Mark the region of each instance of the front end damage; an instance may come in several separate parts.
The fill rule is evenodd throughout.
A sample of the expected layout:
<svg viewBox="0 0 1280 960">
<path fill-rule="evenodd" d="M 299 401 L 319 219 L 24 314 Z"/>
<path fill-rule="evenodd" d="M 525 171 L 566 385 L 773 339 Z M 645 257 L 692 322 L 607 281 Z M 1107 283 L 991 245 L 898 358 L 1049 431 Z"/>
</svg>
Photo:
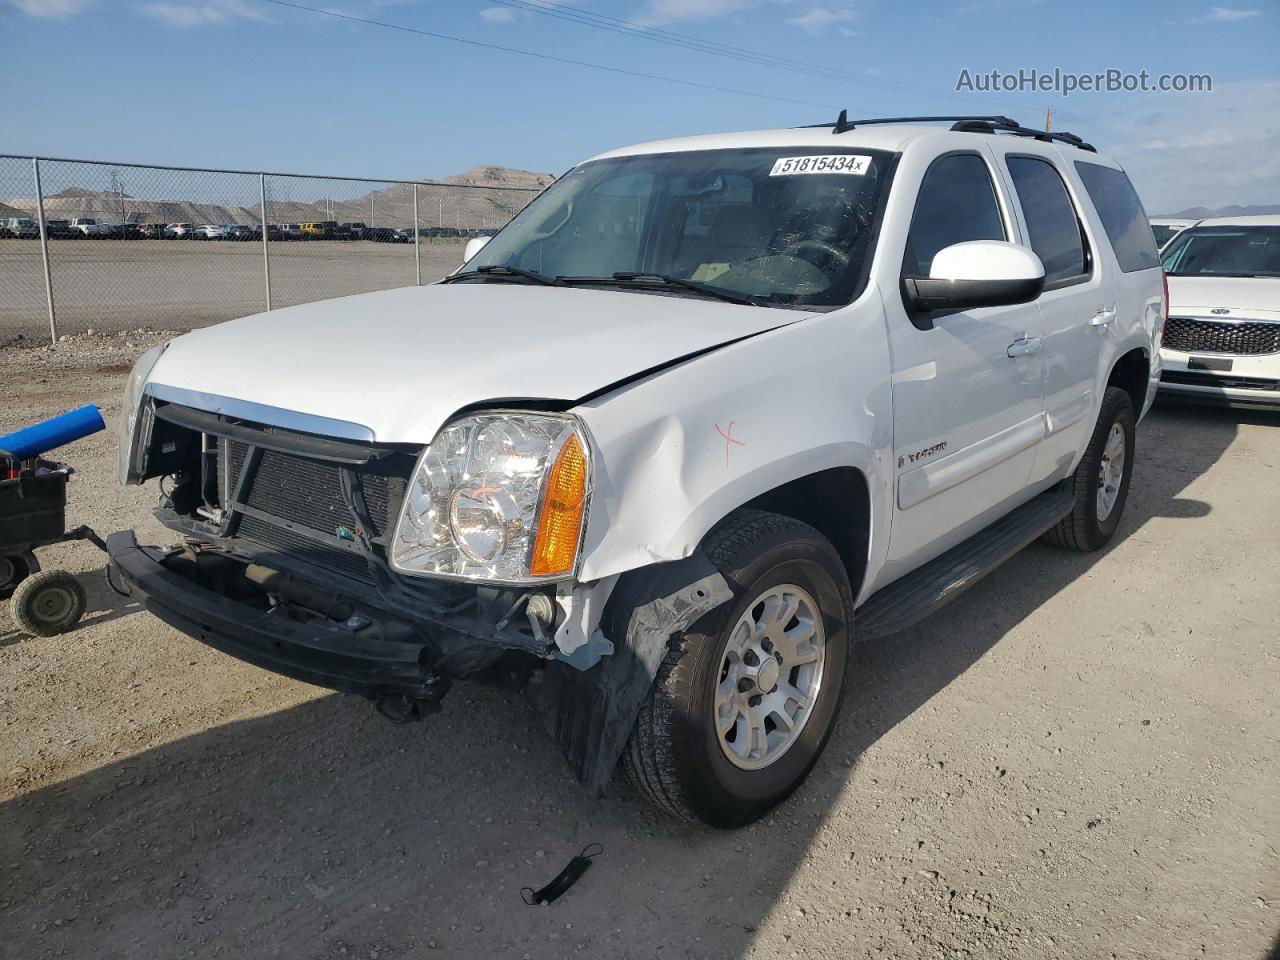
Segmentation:
<svg viewBox="0 0 1280 960">
<path fill-rule="evenodd" d="M 413 446 L 334 438 L 146 398 L 131 468 L 139 478 L 162 476 L 158 519 L 184 538 L 182 546 L 164 549 L 141 546 L 129 530 L 107 540 L 115 583 L 161 620 L 220 651 L 286 676 L 370 699 L 384 716 L 403 723 L 436 711 L 452 682 L 460 678 L 517 687 L 538 677 L 557 739 L 579 778 L 597 792 L 605 786 L 673 635 L 731 596 L 726 583 L 701 554 L 593 584 L 567 582 L 512 586 L 402 575 L 388 561 L 395 524 L 421 450 Z"/>
</svg>

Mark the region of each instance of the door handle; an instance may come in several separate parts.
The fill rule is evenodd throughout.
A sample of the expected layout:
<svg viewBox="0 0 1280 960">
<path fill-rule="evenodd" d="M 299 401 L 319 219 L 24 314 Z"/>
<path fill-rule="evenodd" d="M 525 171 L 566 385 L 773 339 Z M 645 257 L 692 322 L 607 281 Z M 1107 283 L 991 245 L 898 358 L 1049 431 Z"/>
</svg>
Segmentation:
<svg viewBox="0 0 1280 960">
<path fill-rule="evenodd" d="M 1097 311 L 1090 319 L 1090 325 L 1095 326 L 1105 326 L 1115 319 L 1117 312 L 1116 308 L 1113 304 L 1112 306 L 1100 306 Z"/>
<path fill-rule="evenodd" d="M 1036 337 L 1034 338 L 1022 338 L 1009 345 L 1007 350 L 1007 354 L 1010 358 L 1014 358 L 1033 354 L 1039 351 L 1042 345 L 1041 338 Z"/>
</svg>

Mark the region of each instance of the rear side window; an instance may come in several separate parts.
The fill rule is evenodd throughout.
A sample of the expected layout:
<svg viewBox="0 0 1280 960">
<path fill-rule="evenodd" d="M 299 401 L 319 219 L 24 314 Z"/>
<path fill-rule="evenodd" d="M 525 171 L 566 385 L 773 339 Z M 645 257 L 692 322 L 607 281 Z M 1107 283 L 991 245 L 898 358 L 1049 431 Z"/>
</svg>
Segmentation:
<svg viewBox="0 0 1280 960">
<path fill-rule="evenodd" d="M 1076 168 L 1097 211 L 1123 272 L 1130 272 L 1156 267 L 1159 263 L 1154 238 L 1139 199 L 1128 177 L 1123 171 L 1087 162 L 1077 161 Z"/>
<path fill-rule="evenodd" d="M 1089 264 L 1079 220 L 1062 178 L 1052 164 L 1040 158 L 1024 156 L 1008 156 L 1006 162 L 1026 220 L 1031 247 L 1044 264 L 1047 286 L 1061 286 L 1084 280 L 1089 272 Z"/>
<path fill-rule="evenodd" d="M 917 200 L 907 241 L 903 270 L 906 276 L 927 276 L 934 256 L 944 247 L 957 243 L 976 240 L 1005 240 L 1006 235 L 989 170 L 981 158 L 974 154 L 952 154 L 935 160 L 924 177 Z"/>
</svg>

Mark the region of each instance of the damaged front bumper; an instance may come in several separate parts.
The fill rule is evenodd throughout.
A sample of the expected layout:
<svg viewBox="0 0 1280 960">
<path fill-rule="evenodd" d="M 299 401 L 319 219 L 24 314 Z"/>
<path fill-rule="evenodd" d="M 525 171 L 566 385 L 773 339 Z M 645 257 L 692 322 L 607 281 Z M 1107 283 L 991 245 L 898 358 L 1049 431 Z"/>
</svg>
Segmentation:
<svg viewBox="0 0 1280 960">
<path fill-rule="evenodd" d="M 261 609 L 201 585 L 165 566 L 176 552 L 140 546 L 131 530 L 110 535 L 106 542 L 115 584 L 159 619 L 214 648 L 242 660 L 298 680 L 382 702 L 436 703 L 449 676 L 441 668 L 440 647 L 424 635 L 393 637 L 360 615 L 341 623 L 319 617 L 297 620 L 281 605 Z"/>
</svg>

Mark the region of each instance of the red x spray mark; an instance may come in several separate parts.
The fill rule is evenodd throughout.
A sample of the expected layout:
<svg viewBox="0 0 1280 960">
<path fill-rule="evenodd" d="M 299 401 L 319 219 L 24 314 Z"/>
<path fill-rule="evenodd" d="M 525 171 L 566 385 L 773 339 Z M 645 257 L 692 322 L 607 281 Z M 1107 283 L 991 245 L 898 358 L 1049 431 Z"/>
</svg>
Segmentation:
<svg viewBox="0 0 1280 960">
<path fill-rule="evenodd" d="M 745 446 L 745 442 L 732 436 L 732 432 L 736 423 L 736 420 L 731 420 L 728 425 L 728 429 L 722 429 L 718 423 L 715 425 L 715 429 L 725 441 L 725 449 L 726 467 L 730 465 L 731 452 L 732 446 Z"/>
</svg>

